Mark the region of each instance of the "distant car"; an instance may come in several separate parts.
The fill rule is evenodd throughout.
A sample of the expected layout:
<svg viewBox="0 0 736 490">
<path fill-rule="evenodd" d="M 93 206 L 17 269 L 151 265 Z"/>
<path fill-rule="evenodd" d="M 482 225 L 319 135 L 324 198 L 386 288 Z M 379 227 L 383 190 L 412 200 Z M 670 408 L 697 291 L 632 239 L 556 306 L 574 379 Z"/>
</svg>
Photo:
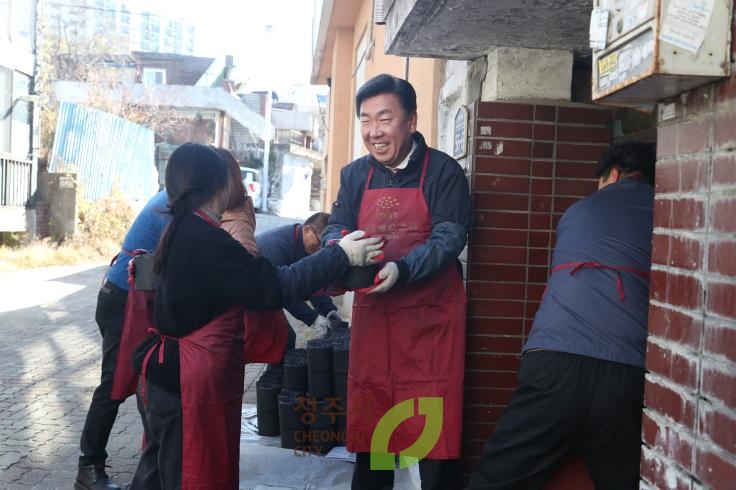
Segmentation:
<svg viewBox="0 0 736 490">
<path fill-rule="evenodd" d="M 243 182 L 248 194 L 251 198 L 256 211 L 260 213 L 261 207 L 261 193 L 260 174 L 259 170 L 240 166 Z"/>
</svg>

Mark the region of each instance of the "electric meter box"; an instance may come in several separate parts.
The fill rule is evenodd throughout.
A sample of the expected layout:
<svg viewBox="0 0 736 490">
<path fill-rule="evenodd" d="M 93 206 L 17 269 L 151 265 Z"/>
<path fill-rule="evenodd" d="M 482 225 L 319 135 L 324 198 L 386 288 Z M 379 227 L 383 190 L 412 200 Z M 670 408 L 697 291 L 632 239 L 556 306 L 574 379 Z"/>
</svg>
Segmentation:
<svg viewBox="0 0 736 490">
<path fill-rule="evenodd" d="M 732 0 L 595 0 L 591 25 L 591 46 L 593 50 L 592 85 L 592 99 L 600 103 L 625 106 L 644 106 L 723 77 L 730 76 Z M 600 50 L 593 46 L 596 36 Z"/>
</svg>

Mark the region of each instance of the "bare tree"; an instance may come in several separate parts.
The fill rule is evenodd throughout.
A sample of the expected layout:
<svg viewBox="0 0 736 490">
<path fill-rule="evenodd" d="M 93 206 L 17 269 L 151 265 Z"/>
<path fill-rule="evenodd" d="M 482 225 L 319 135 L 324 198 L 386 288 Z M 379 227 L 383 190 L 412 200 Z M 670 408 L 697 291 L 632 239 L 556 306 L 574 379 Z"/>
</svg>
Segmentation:
<svg viewBox="0 0 736 490">
<path fill-rule="evenodd" d="M 86 0 L 67 4 L 49 2 L 39 16 L 39 41 L 37 55 L 38 72 L 36 82 L 41 104 L 41 143 L 40 157 L 41 167 L 45 167 L 49 152 L 53 144 L 59 107 L 59 102 L 54 95 L 54 82 L 61 80 L 85 82 L 88 89 L 84 105 L 108 112 L 153 129 L 161 138 L 178 130 L 184 123 L 173 109 L 157 105 L 148 97 L 147 105 L 136 105 L 132 85 L 140 81 L 140 71 L 129 49 L 130 41 L 126 34 L 117 29 L 116 17 L 120 12 L 95 6 Z M 115 97 L 109 95 L 114 91 Z"/>
</svg>

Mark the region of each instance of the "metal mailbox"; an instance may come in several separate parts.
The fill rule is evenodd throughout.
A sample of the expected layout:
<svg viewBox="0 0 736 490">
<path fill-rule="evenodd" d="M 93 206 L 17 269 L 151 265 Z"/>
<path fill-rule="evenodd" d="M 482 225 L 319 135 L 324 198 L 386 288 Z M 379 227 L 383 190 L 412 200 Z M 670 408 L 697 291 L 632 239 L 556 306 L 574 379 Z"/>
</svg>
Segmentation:
<svg viewBox="0 0 736 490">
<path fill-rule="evenodd" d="M 591 25 L 591 46 L 593 50 L 592 85 L 592 100 L 606 104 L 628 106 L 645 106 L 717 79 L 729 76 L 731 68 L 731 30 L 732 0 L 595 0 Z"/>
</svg>

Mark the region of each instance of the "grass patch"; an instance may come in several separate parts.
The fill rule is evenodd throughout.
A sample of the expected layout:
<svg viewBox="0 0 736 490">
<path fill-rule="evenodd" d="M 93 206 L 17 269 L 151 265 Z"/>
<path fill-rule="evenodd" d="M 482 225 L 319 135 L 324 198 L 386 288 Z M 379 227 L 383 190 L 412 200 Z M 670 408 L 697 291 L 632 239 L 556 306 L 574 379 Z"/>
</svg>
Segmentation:
<svg viewBox="0 0 736 490">
<path fill-rule="evenodd" d="M 134 217 L 132 209 L 120 192 L 114 190 L 111 195 L 102 200 L 95 202 L 78 199 L 78 212 L 77 231 L 74 236 L 63 240 L 49 238 L 39 239 L 24 245 L 25 238 L 20 234 L 6 234 L 0 245 L 0 271 L 8 271 L 40 267 L 108 262 L 119 250 L 125 234 Z"/>
</svg>

